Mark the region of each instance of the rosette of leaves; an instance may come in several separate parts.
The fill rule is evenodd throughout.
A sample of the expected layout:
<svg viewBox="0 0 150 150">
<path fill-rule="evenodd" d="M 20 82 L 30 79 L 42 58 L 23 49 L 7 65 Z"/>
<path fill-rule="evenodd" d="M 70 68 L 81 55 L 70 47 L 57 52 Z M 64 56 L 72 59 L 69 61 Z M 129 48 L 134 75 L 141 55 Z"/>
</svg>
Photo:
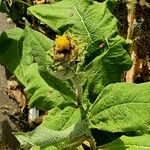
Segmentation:
<svg viewBox="0 0 150 150">
<path fill-rule="evenodd" d="M 57 37 L 54 41 L 48 38 L 43 34 L 28 27 L 23 30 L 19 28 L 12 29 L 1 34 L 0 39 L 0 59 L 11 72 L 15 74 L 18 79 L 25 87 L 25 91 L 28 97 L 30 107 L 36 107 L 40 109 L 49 110 L 49 114 L 45 118 L 41 125 L 31 132 L 27 133 L 15 133 L 16 137 L 20 141 L 22 146 L 34 149 L 48 150 L 55 149 L 84 149 L 80 146 L 86 139 L 90 144 L 92 149 L 96 148 L 90 129 L 96 129 L 111 132 L 126 132 L 130 131 L 142 134 L 149 130 L 150 115 L 149 87 L 149 83 L 139 85 L 120 83 L 114 84 L 121 81 L 123 72 L 131 67 L 131 63 L 130 58 L 127 52 L 127 45 L 124 39 L 118 35 L 117 25 L 117 20 L 110 12 L 106 2 L 101 3 L 85 0 L 63 0 L 52 4 L 48 4 L 36 5 L 28 8 L 29 12 L 58 33 Z M 125 137 L 118 139 L 122 141 L 129 139 L 129 143 L 133 143 L 131 139 Z M 113 147 L 114 142 L 107 147 Z M 143 136 L 136 139 L 141 138 L 145 140 Z M 146 146 L 143 142 L 142 147 Z"/>
</svg>

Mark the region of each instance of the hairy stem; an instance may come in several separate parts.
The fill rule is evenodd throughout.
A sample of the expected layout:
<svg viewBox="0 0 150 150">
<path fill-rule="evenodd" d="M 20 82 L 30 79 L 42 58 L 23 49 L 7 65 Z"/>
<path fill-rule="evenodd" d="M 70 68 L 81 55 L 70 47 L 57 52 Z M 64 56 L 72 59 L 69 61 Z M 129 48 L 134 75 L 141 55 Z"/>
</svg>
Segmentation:
<svg viewBox="0 0 150 150">
<path fill-rule="evenodd" d="M 71 79 L 71 82 L 76 93 L 76 98 L 77 106 L 82 107 L 82 94 L 83 90 L 82 92 L 82 86 L 78 85 L 76 85 L 76 82 L 75 84 L 74 79 Z"/>
<path fill-rule="evenodd" d="M 77 104 L 78 106 L 82 106 L 82 86 L 77 86 L 76 91 L 76 96 Z"/>
</svg>

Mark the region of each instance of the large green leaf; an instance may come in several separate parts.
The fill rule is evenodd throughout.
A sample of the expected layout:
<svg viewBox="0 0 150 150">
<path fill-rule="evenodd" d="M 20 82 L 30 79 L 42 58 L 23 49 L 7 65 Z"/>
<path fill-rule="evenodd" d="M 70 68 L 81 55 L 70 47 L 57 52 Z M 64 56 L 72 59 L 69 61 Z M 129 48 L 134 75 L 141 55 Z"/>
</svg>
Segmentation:
<svg viewBox="0 0 150 150">
<path fill-rule="evenodd" d="M 111 143 L 107 144 L 103 146 L 100 146 L 99 150 L 150 150 L 150 135 L 144 135 L 140 136 L 135 136 L 133 137 L 123 136 L 120 138 Z"/>
<path fill-rule="evenodd" d="M 6 66 L 9 71 L 15 74 L 20 81 L 24 84 L 26 84 L 26 82 L 24 76 L 24 72 L 31 63 L 32 62 L 32 58 L 30 52 L 31 52 L 28 46 L 29 46 L 29 39 L 24 39 L 24 33 L 22 29 L 18 28 L 13 28 L 15 29 L 12 29 L 2 33 L 0 37 L 0 59 L 2 63 Z"/>
<path fill-rule="evenodd" d="M 97 49 L 96 50 L 96 45 L 92 46 L 91 46 L 93 50 L 89 50 L 89 52 L 86 58 L 87 62 L 85 63 L 88 63 L 88 61 L 92 61 L 85 67 L 85 71 L 88 75 L 88 86 L 87 93 L 86 93 L 88 97 L 92 102 L 95 101 L 96 98 L 103 89 L 106 86 L 111 83 L 114 83 L 122 81 L 121 80 L 122 75 L 124 71 L 124 70 L 128 70 L 131 66 L 131 62 L 130 58 L 125 49 L 126 43 L 125 45 L 125 40 L 119 36 L 116 36 L 116 37 L 109 40 L 108 42 L 108 45 L 106 45 L 107 43 L 103 43 L 105 44 L 105 49 L 104 47 L 103 52 L 100 48 L 99 49 L 97 44 Z M 95 50 L 94 48 L 95 46 Z"/>
<path fill-rule="evenodd" d="M 150 96 L 149 91 L 150 87 L 150 83 L 137 84 L 120 83 L 116 83 L 118 84 L 113 84 L 106 87 L 98 97 L 96 101 L 91 109 L 90 116 L 91 128 L 95 128 L 108 131 L 115 132 L 137 131 L 148 131 L 150 128 L 149 129 L 150 119 Z"/>
<path fill-rule="evenodd" d="M 69 103 L 71 103 L 71 101 L 68 102 L 59 92 L 48 85 L 43 79 L 40 75 L 39 73 L 37 64 L 31 64 L 27 69 L 25 73 L 26 82 L 27 82 L 25 90 L 28 96 L 29 100 L 29 106 L 32 107 L 36 107 L 42 109 L 50 109 L 54 107 L 54 106 L 58 106 L 62 104 Z M 73 104 L 73 101 L 72 102 Z"/>
<path fill-rule="evenodd" d="M 62 28 L 69 29 L 70 26 L 71 33 L 72 32 L 83 39 L 87 44 L 93 43 L 94 41 L 99 40 L 104 37 L 107 38 L 111 35 L 115 34 L 115 33 L 117 29 L 116 24 L 116 20 L 111 14 L 107 8 L 106 4 L 100 3 L 94 3 L 92 6 L 91 3 L 87 0 L 63 0 L 63 1 L 56 3 L 52 5 L 39 5 L 33 6 L 28 8 L 29 12 L 31 13 L 43 22 L 55 30 L 58 30 Z"/>
<path fill-rule="evenodd" d="M 26 147 L 36 145 L 42 147 L 40 148 L 45 148 L 49 146 L 54 146 L 58 148 L 58 149 L 62 149 L 66 147 L 69 147 L 80 143 L 77 142 L 81 142 L 81 144 L 83 139 L 84 141 L 86 137 L 85 135 L 87 131 L 88 127 L 88 122 L 87 120 L 83 118 L 81 111 L 79 108 L 69 107 L 67 107 L 63 110 L 62 111 L 57 108 L 51 110 L 48 115 L 44 120 L 42 124 L 33 131 L 32 132 L 24 133 L 15 133 L 15 134 L 17 138 L 21 143 L 21 145 L 26 146 Z"/>
</svg>

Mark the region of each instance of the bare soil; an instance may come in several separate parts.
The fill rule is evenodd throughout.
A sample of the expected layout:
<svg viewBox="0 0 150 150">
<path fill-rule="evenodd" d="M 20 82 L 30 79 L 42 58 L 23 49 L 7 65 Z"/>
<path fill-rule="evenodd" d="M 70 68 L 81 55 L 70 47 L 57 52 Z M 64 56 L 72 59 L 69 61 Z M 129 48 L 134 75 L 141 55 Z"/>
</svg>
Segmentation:
<svg viewBox="0 0 150 150">
<path fill-rule="evenodd" d="M 16 139 L 13 135 L 12 132 L 18 130 L 17 124 L 16 120 L 18 120 L 17 117 L 20 113 L 20 108 L 19 108 L 17 103 L 12 99 L 10 99 L 6 93 L 6 78 L 5 69 L 1 64 L 0 67 L 0 134 L 1 150 L 17 150 L 17 148 L 19 145 L 18 141 Z"/>
</svg>

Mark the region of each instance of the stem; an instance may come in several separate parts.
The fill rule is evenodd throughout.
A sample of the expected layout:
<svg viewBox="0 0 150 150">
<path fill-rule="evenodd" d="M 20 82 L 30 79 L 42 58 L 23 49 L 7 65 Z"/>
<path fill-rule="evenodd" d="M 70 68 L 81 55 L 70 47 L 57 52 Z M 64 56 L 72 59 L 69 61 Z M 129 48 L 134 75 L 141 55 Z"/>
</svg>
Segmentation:
<svg viewBox="0 0 150 150">
<path fill-rule="evenodd" d="M 133 42 L 130 48 L 129 54 L 130 52 L 131 59 L 133 62 L 132 68 L 126 73 L 126 82 L 134 82 L 135 75 L 137 71 L 138 58 L 136 49 L 136 45 L 133 43 L 135 42 Z M 129 0 L 128 3 L 128 21 L 129 27 L 128 29 L 127 40 L 133 40 L 133 34 L 134 28 L 135 18 L 136 20 L 135 16 L 136 2 L 136 0 L 129 1 L 131 0 Z"/>
<path fill-rule="evenodd" d="M 88 136 L 87 138 L 87 135 L 82 135 L 82 136 L 75 138 L 73 142 L 71 144 L 71 142 L 68 144 L 64 146 L 66 147 L 63 147 L 64 149 L 70 147 L 74 146 L 78 146 L 82 144 L 83 142 L 87 140 Z"/>
<path fill-rule="evenodd" d="M 128 23 L 129 27 L 128 28 L 127 39 L 131 40 L 133 36 L 134 23 L 135 19 L 135 12 L 136 4 L 136 0 L 132 0 L 130 3 L 130 0 L 129 0 L 128 4 L 129 2 L 128 7 Z"/>
<path fill-rule="evenodd" d="M 87 140 L 89 142 L 91 150 L 96 150 L 96 145 L 94 140 L 93 137 L 90 136 Z"/>
<path fill-rule="evenodd" d="M 89 143 L 90 147 L 91 150 L 96 150 L 96 144 L 94 139 L 91 133 L 90 128 L 87 132 L 87 135 L 88 137 L 86 141 Z"/>
<path fill-rule="evenodd" d="M 76 96 L 77 104 L 78 106 L 82 106 L 82 86 L 77 86 L 76 91 Z"/>
<path fill-rule="evenodd" d="M 76 82 L 73 77 L 71 80 L 71 81 L 76 93 L 76 98 L 77 106 L 82 107 L 83 107 L 82 104 L 82 96 L 83 92 L 82 85 L 80 85 L 77 83 Z M 75 76 L 78 77 L 77 72 L 76 70 Z"/>
<path fill-rule="evenodd" d="M 140 66 L 139 61 L 139 59 L 137 55 L 136 48 L 135 44 L 131 46 L 132 51 L 131 52 L 131 59 L 133 63 L 131 68 L 128 72 L 127 70 L 126 77 L 126 82 L 131 83 L 133 83 L 136 75 L 139 69 L 139 64 Z"/>
</svg>

